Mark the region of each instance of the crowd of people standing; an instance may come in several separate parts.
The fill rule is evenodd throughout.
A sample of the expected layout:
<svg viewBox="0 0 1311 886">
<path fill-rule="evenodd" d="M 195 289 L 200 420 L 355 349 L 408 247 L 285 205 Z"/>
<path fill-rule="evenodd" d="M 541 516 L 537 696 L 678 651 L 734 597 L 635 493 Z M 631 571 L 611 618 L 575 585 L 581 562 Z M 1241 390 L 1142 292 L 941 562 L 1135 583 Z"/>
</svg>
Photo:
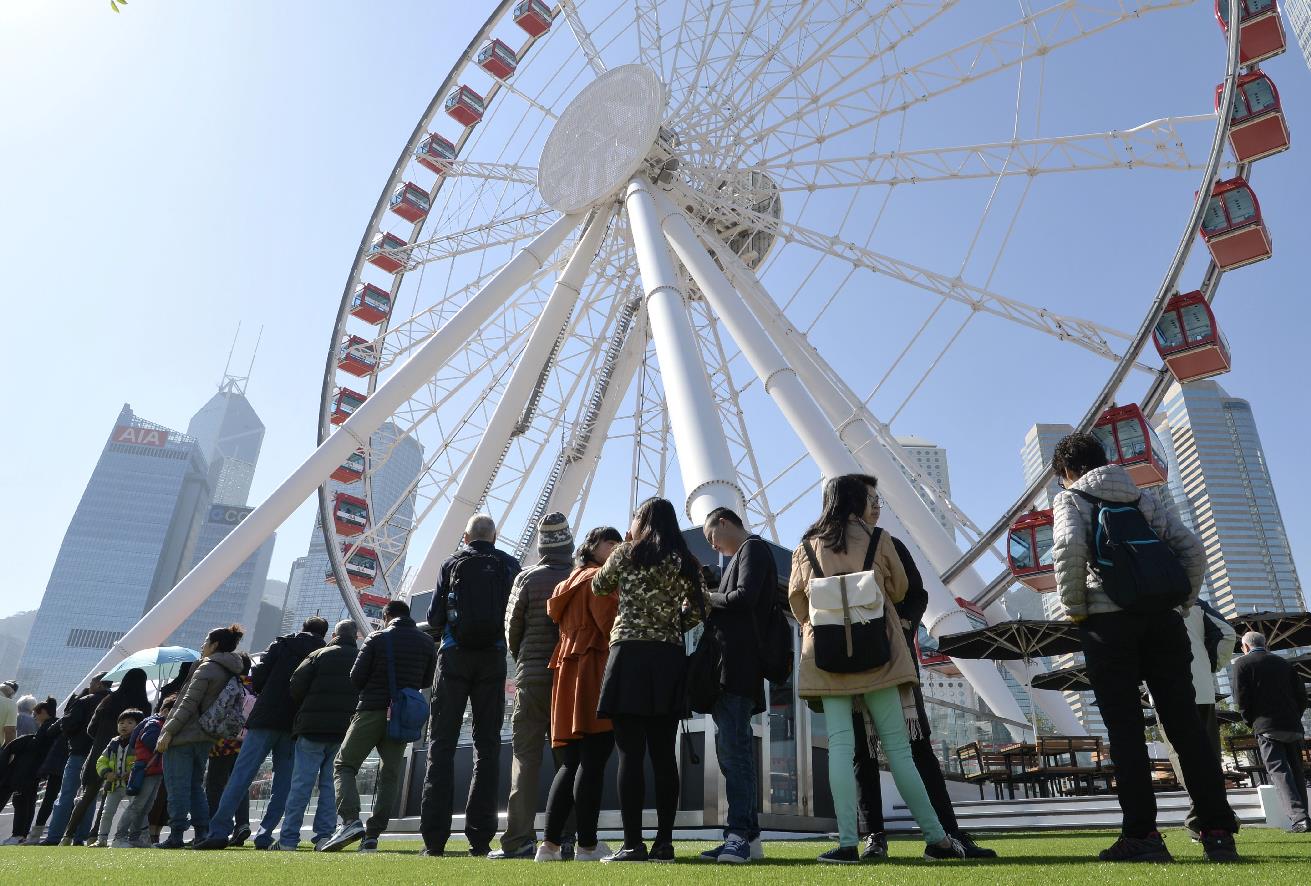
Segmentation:
<svg viewBox="0 0 1311 886">
<path fill-rule="evenodd" d="M 423 628 L 400 599 L 385 605 L 382 627 L 361 642 L 354 622 L 309 618 L 295 634 L 278 638 L 256 662 L 238 649 L 244 633 L 237 624 L 210 631 L 197 663 L 161 690 L 157 712 L 149 704 L 145 672 L 131 669 L 114 688 L 101 675 L 57 713 L 55 699 L 32 704 L 24 736 L 5 728 L 0 784 L 16 810 L 11 842 L 217 850 L 252 842 L 257 850 L 296 851 L 309 804 L 317 788 L 311 843 L 317 851 L 375 850 L 398 805 L 407 745 L 418 738 L 412 712 L 430 713 L 419 831 L 427 858 L 447 855 L 455 805 L 455 756 L 467 709 L 471 716 L 474 762 L 462 820 L 470 854 L 496 860 L 639 862 L 675 860 L 673 833 L 679 790 L 677 730 L 692 706 L 711 715 L 727 803 L 722 842 L 700 858 L 741 865 L 763 858 L 752 718 L 765 710 L 773 623 L 787 607 L 801 630 L 795 690 L 824 720 L 838 844 L 818 857 L 824 863 L 853 864 L 886 858 L 877 748 L 923 837 L 926 860 L 995 857 L 960 828 L 931 741 L 914 642 L 929 597 L 909 547 L 879 526 L 881 502 L 875 477 L 847 474 L 826 482 L 821 515 L 803 534 L 783 584 L 770 547 L 731 508 L 714 508 L 700 529 L 725 566 L 711 582 L 686 543 L 673 504 L 659 497 L 641 503 L 625 533 L 606 525 L 589 530 L 578 545 L 563 513 L 547 514 L 537 526 L 538 562 L 527 568 L 496 546 L 497 525 L 484 514 L 469 520 L 459 551 L 445 563 Z M 1083 640 L 1090 678 L 1108 730 L 1124 819 L 1120 839 L 1100 856 L 1109 861 L 1167 861 L 1146 764 L 1138 684 L 1148 684 L 1193 802 L 1190 821 L 1211 860 L 1235 860 L 1236 819 L 1227 802 L 1218 757 L 1193 694 L 1187 616 L 1197 597 L 1203 559 L 1197 540 L 1157 498 L 1136 488 L 1090 436 L 1073 434 L 1057 447 L 1054 464 L 1068 490 L 1057 497 L 1055 558 L 1059 593 Z M 1086 529 L 1099 503 L 1131 501 L 1187 577 L 1186 597 L 1157 612 L 1131 611 L 1097 558 Z M 1296 752 L 1307 697 L 1282 688 L 1292 683 L 1255 634 L 1236 670 L 1236 695 L 1305 830 L 1306 784 Z M 508 823 L 496 843 L 507 659 L 516 667 Z M 598 824 L 607 765 L 617 751 L 622 845 L 613 848 L 599 839 Z M 362 822 L 358 772 L 374 751 L 380 762 L 371 816 Z M 249 808 L 251 784 L 271 757 L 270 800 L 252 832 Z M 541 841 L 535 827 L 545 747 L 553 769 Z M 644 826 L 648 764 L 654 777 L 655 830 L 649 847 Z M 685 637 L 703 623 L 703 637 L 689 658 Z"/>
</svg>

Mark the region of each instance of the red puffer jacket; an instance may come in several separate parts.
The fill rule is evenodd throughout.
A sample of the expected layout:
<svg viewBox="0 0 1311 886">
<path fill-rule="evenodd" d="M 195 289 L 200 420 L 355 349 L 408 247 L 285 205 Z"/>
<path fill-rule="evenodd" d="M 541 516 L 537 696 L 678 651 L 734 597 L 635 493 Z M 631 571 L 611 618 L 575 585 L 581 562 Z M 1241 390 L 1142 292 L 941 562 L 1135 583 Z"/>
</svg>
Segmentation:
<svg viewBox="0 0 1311 886">
<path fill-rule="evenodd" d="M 136 760 L 148 762 L 146 776 L 162 775 L 163 765 L 162 755 L 156 754 L 155 748 L 160 735 L 164 719 L 163 715 L 154 715 L 143 721 L 138 730 L 133 749 Z"/>
</svg>

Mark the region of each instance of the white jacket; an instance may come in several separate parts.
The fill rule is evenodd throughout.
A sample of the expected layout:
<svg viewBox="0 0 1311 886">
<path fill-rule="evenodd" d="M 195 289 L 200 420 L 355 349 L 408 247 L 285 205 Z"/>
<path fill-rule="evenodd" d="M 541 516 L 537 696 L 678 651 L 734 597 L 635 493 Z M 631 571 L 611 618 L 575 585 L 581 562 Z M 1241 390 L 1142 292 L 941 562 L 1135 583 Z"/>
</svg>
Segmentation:
<svg viewBox="0 0 1311 886">
<path fill-rule="evenodd" d="M 1196 705 L 1210 705 L 1215 703 L 1216 686 L 1213 674 L 1228 667 L 1235 654 L 1236 631 L 1227 621 L 1207 611 L 1199 604 L 1190 608 L 1185 616 L 1185 622 L 1192 650 L 1192 676 Z M 1222 632 L 1217 652 L 1215 669 L 1211 669 L 1210 656 L 1205 643 L 1205 624 L 1208 620 Z"/>
<path fill-rule="evenodd" d="M 1102 591 L 1100 579 L 1089 567 L 1089 542 L 1094 505 L 1069 490 L 1056 495 L 1053 505 L 1054 525 L 1053 559 L 1058 591 L 1068 615 L 1074 618 L 1122 610 Z M 1191 591 L 1188 607 L 1196 600 L 1206 567 L 1206 554 L 1201 542 L 1153 492 L 1136 487 L 1125 468 L 1116 465 L 1109 465 L 1091 470 L 1070 486 L 1107 501 L 1128 503 L 1138 499 L 1140 509 L 1153 531 L 1166 543 L 1178 558 L 1189 580 Z"/>
</svg>

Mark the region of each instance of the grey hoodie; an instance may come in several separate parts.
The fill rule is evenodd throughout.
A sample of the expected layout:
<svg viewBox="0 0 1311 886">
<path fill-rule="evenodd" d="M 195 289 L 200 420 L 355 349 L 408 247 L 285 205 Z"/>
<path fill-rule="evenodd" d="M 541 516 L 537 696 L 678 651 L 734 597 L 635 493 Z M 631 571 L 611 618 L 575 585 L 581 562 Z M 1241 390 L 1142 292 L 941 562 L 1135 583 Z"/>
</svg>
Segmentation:
<svg viewBox="0 0 1311 886">
<path fill-rule="evenodd" d="M 1053 504 L 1054 526 L 1053 559 L 1058 591 L 1068 615 L 1077 619 L 1088 615 L 1121 611 L 1102 590 L 1100 581 L 1089 567 L 1089 539 L 1094 506 L 1073 492 L 1063 491 L 1056 496 Z M 1140 509 L 1150 526 L 1177 556 L 1187 575 L 1191 589 L 1189 607 L 1196 600 L 1206 567 L 1206 555 L 1200 540 L 1184 526 L 1175 513 L 1160 501 L 1154 492 L 1137 488 L 1125 469 L 1116 465 L 1108 465 L 1089 472 L 1069 486 L 1110 502 L 1130 502 L 1138 499 Z"/>
</svg>

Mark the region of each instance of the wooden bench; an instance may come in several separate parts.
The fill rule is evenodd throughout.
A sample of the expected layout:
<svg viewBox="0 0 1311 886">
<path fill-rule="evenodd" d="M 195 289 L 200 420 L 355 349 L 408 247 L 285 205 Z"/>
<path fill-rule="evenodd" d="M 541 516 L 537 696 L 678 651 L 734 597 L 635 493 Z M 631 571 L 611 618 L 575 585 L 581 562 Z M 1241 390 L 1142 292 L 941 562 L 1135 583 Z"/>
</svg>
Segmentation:
<svg viewBox="0 0 1311 886">
<path fill-rule="evenodd" d="M 1110 772 L 1103 770 L 1104 754 L 1101 738 L 1093 736 L 1045 736 L 1038 739 L 1036 751 L 1036 765 L 1030 768 L 1029 774 L 1039 785 L 1044 797 L 1050 788 L 1062 795 L 1095 794 L 1097 781 L 1105 781 L 1106 789 L 1110 791 Z"/>
<path fill-rule="evenodd" d="M 1253 735 L 1227 737 L 1225 741 L 1233 763 L 1233 770 L 1243 773 L 1250 781 L 1252 787 L 1267 783 L 1267 776 L 1265 768 L 1260 756 L 1257 738 Z"/>
<path fill-rule="evenodd" d="M 1002 799 L 1002 788 L 1007 785 L 1010 789 L 1010 796 L 1014 797 L 1013 785 L 1006 758 L 998 752 L 984 749 L 979 742 L 972 742 L 966 745 L 956 748 L 955 755 L 963 780 L 977 786 L 980 792 L 980 800 L 984 799 L 984 788 L 987 783 L 993 783 L 996 800 Z"/>
</svg>

